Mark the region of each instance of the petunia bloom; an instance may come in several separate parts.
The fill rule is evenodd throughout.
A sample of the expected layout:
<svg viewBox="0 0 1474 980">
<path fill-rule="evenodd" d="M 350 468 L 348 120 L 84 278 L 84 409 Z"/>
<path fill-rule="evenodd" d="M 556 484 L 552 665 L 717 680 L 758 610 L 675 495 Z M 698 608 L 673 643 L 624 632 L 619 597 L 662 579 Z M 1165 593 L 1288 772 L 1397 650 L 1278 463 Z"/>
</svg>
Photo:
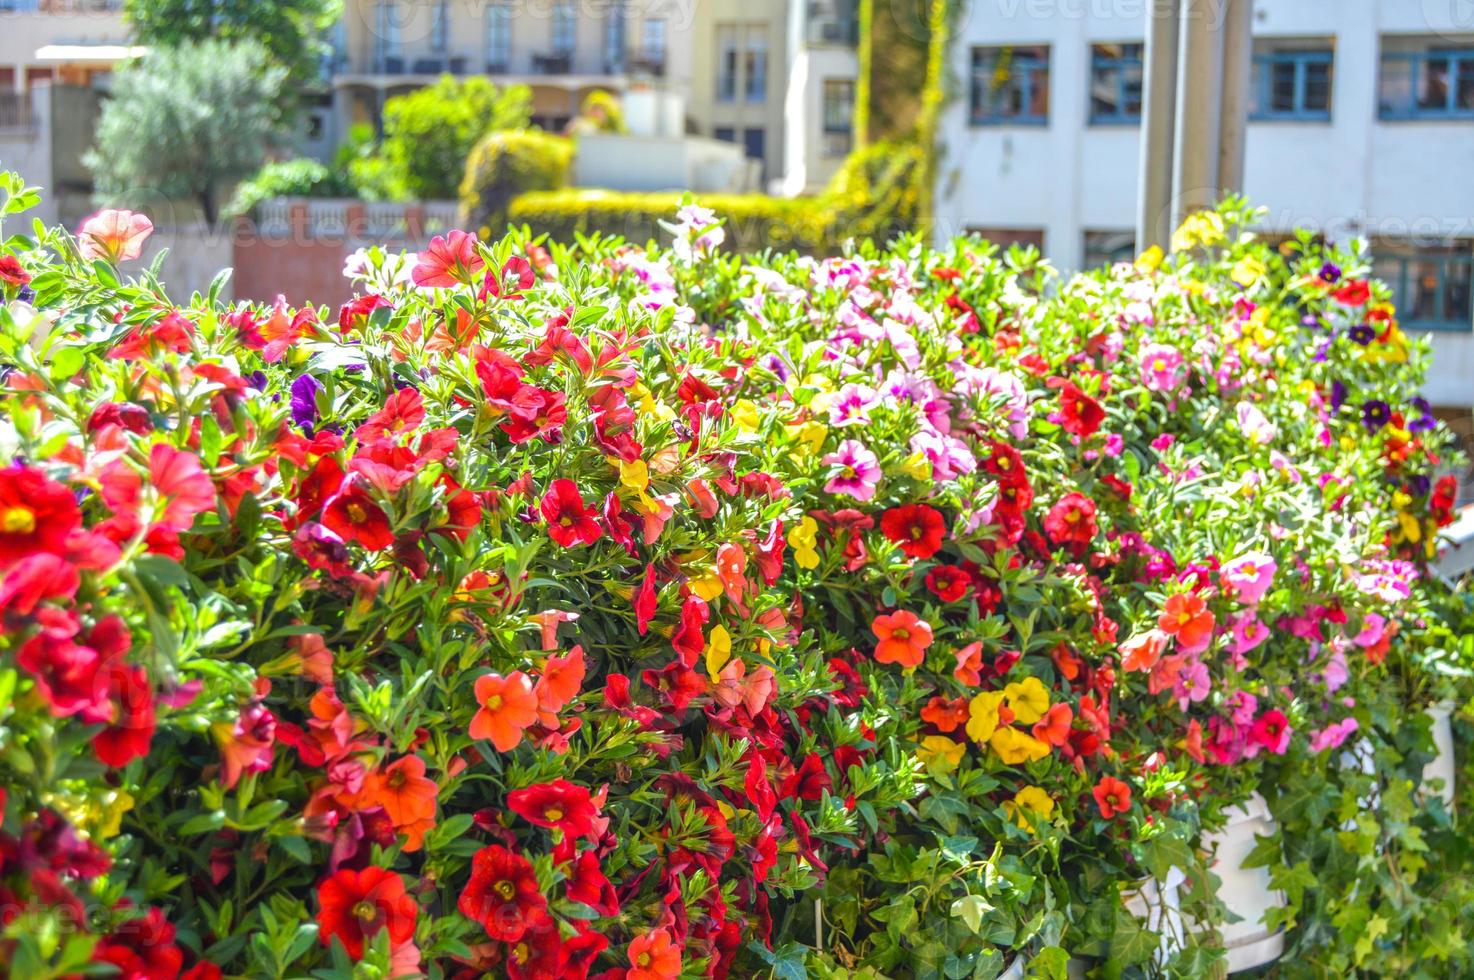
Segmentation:
<svg viewBox="0 0 1474 980">
<path fill-rule="evenodd" d="M 674 944 L 667 929 L 659 928 L 643 934 L 631 941 L 628 950 L 631 966 L 625 975 L 625 980 L 675 980 L 681 973 L 681 948 Z"/>
<path fill-rule="evenodd" d="M 586 508 L 575 482 L 566 478 L 554 480 L 540 502 L 540 511 L 547 523 L 549 537 L 566 549 L 581 544 L 591 544 L 599 539 L 603 532 L 595 520 L 596 510 Z"/>
<path fill-rule="evenodd" d="M 878 641 L 875 652 L 876 661 L 882 663 L 896 663 L 908 668 L 914 668 L 922 663 L 926 650 L 932 643 L 933 635 L 931 626 L 913 613 L 902 610 L 891 614 L 882 614 L 875 617 L 871 627 Z"/>
<path fill-rule="evenodd" d="M 1128 812 L 1131 806 L 1131 790 L 1128 784 L 1114 777 L 1104 776 L 1093 789 L 1092 793 L 1103 818 L 1109 820 L 1120 814 Z"/>
<path fill-rule="evenodd" d="M 835 451 L 823 457 L 823 463 L 836 469 L 824 488 L 827 493 L 848 495 L 862 502 L 872 500 L 881 475 L 878 457 L 857 440 L 844 440 Z"/>
<path fill-rule="evenodd" d="M 87 218 L 78 231 L 78 245 L 82 258 L 89 262 L 101 260 L 114 264 L 138 258 L 141 254 L 143 245 L 154 229 L 152 222 L 144 215 L 128 210 L 105 209 Z"/>
<path fill-rule="evenodd" d="M 401 876 L 389 870 L 371 866 L 361 870 L 341 869 L 320 884 L 317 891 L 320 908 L 318 917 L 320 942 L 329 947 L 336 937 L 355 961 L 362 958 L 365 943 L 381 930 L 387 930 L 392 945 L 403 944 L 412 938 L 419 907 L 407 893 Z"/>
<path fill-rule="evenodd" d="M 461 284 L 472 284 L 486 264 L 477 250 L 477 237 L 460 230 L 452 230 L 445 236 L 435 236 L 425 251 L 419 253 L 417 263 L 412 272 L 413 283 L 422 288 L 449 288 Z"/>
<path fill-rule="evenodd" d="M 533 868 L 526 858 L 499 845 L 492 845 L 481 849 L 473 855 L 470 878 L 458 901 L 458 908 L 465 916 L 481 924 L 492 939 L 510 943 L 520 940 L 534 921 L 546 914 L 547 902 L 539 887 Z"/>
<path fill-rule="evenodd" d="M 1253 552 L 1234 559 L 1223 566 L 1220 573 L 1225 588 L 1232 589 L 1238 600 L 1247 605 L 1256 605 L 1272 584 L 1278 567 L 1273 558 L 1262 552 Z"/>
<path fill-rule="evenodd" d="M 561 831 L 567 838 L 579 838 L 591 833 L 598 813 L 587 788 L 560 778 L 548 783 L 540 784 L 513 791 L 507 797 L 508 808 L 536 825 Z"/>
<path fill-rule="evenodd" d="M 1205 648 L 1211 640 L 1216 621 L 1202 598 L 1194 593 L 1177 593 L 1168 598 L 1158 620 L 1158 628 L 1163 632 L 1175 637 L 1181 650 L 1187 653 L 1197 652 Z"/>
<path fill-rule="evenodd" d="M 887 539 L 898 545 L 901 551 L 912 558 L 924 560 L 932 557 L 941 547 L 944 535 L 945 525 L 942 515 L 937 509 L 925 504 L 906 504 L 886 511 L 881 517 L 881 529 Z"/>
<path fill-rule="evenodd" d="M 474 739 L 490 739 L 499 752 L 509 752 L 520 743 L 523 731 L 538 720 L 538 701 L 529 678 L 522 671 L 514 671 L 505 677 L 495 673 L 482 674 L 475 683 L 475 697 L 480 706 L 469 727 L 469 734 Z"/>
</svg>

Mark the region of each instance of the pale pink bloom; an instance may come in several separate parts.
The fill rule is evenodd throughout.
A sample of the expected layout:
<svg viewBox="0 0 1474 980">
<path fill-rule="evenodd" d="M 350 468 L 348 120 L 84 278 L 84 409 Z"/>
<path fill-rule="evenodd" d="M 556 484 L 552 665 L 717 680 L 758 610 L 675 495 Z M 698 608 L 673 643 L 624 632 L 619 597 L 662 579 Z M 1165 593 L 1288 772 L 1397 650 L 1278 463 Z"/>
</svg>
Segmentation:
<svg viewBox="0 0 1474 980">
<path fill-rule="evenodd" d="M 1240 601 L 1248 605 L 1257 605 L 1272 584 L 1278 566 L 1271 556 L 1262 552 L 1251 552 L 1226 563 L 1221 570 L 1221 579 L 1225 589 L 1232 589 Z"/>
<path fill-rule="evenodd" d="M 138 258 L 141 254 L 143 245 L 154 229 L 152 222 L 144 215 L 128 210 L 105 209 L 85 219 L 78 233 L 78 244 L 82 258 L 90 262 L 101 259 L 114 264 Z"/>
<path fill-rule="evenodd" d="M 823 457 L 823 463 L 838 469 L 825 485 L 824 491 L 835 494 L 845 494 L 863 502 L 871 500 L 881 476 L 881 470 L 877 456 L 857 440 L 844 440 L 835 451 Z"/>
<path fill-rule="evenodd" d="M 1187 371 L 1182 353 L 1174 347 L 1162 344 L 1152 344 L 1141 350 L 1140 369 L 1142 383 L 1150 390 L 1163 393 L 1171 393 L 1181 386 L 1187 378 Z"/>
<path fill-rule="evenodd" d="M 754 716 L 760 713 L 772 696 L 776 688 L 775 673 L 768 666 L 759 666 L 749 676 L 745 663 L 739 659 L 733 659 L 722 670 L 712 692 L 713 699 L 725 707 L 731 708 L 744 703 L 749 713 Z"/>
<path fill-rule="evenodd" d="M 1191 703 L 1202 702 L 1208 695 L 1211 688 L 1211 680 L 1207 665 L 1194 659 L 1178 675 L 1174 692 L 1179 704 L 1180 710 L 1186 711 Z"/>
<path fill-rule="evenodd" d="M 1240 401 L 1236 408 L 1237 420 L 1240 428 L 1249 440 L 1261 445 L 1265 445 L 1274 440 L 1278 430 L 1258 407 L 1248 402 Z"/>
</svg>

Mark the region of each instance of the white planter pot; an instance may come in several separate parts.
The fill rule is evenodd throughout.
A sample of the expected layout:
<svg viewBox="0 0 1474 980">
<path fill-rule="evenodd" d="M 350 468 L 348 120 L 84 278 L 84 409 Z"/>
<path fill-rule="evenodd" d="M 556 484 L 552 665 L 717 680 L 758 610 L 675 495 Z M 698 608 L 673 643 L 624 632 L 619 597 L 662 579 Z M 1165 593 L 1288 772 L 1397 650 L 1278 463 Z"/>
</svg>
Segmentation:
<svg viewBox="0 0 1474 980">
<path fill-rule="evenodd" d="M 1429 707 L 1426 712 L 1432 721 L 1432 732 L 1437 751 L 1435 758 L 1426 765 L 1423 771 L 1421 791 L 1425 794 L 1434 795 L 1441 799 L 1446 809 L 1452 811 L 1455 798 L 1456 764 L 1451 719 L 1455 706 L 1452 701 L 1444 701 Z M 1442 780 L 1441 787 L 1435 790 L 1430 784 L 1434 780 Z"/>
<path fill-rule="evenodd" d="M 1188 927 L 1181 909 L 1179 891 L 1186 877 L 1180 869 L 1174 867 L 1169 869 L 1165 883 L 1149 878 L 1140 880 L 1137 890 L 1128 896 L 1125 903 L 1126 909 L 1146 927 L 1160 936 L 1159 947 L 1154 959 L 1157 966 L 1164 966 L 1174 951 L 1182 948 Z"/>
<path fill-rule="evenodd" d="M 1212 871 L 1221 881 L 1217 897 L 1239 921 L 1223 925 L 1220 931 L 1227 954 L 1228 973 L 1234 973 L 1269 963 L 1279 958 L 1284 948 L 1284 932 L 1272 931 L 1262 923 L 1266 911 L 1285 906 L 1285 895 L 1271 888 L 1269 868 L 1246 869 L 1241 865 L 1256 845 L 1256 835 L 1265 836 L 1275 832 L 1275 823 L 1263 798 L 1256 792 L 1243 805 L 1229 809 L 1229 821 L 1221 831 L 1205 836 L 1204 842 L 1215 854 Z"/>
<path fill-rule="evenodd" d="M 999 976 L 996 980 L 1024 980 L 1026 975 L 1025 964 L 1025 958 L 1020 956 L 1015 958 Z"/>
</svg>

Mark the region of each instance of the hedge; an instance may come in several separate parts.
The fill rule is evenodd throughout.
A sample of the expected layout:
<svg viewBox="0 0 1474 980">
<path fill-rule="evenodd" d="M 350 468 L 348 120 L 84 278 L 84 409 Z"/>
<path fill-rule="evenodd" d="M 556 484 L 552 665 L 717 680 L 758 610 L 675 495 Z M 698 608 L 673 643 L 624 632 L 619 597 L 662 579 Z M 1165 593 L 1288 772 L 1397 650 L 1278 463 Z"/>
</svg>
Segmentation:
<svg viewBox="0 0 1474 980">
<path fill-rule="evenodd" d="M 355 255 L 346 269 L 359 295 L 339 310 L 220 303 L 214 290 L 178 305 L 136 260 L 151 227 L 141 215 L 103 211 L 78 230 L 4 239 L 0 438 L 13 459 L 0 478 L 0 891 L 5 910 L 0 959 L 9 975 L 599 978 L 780 977 L 1208 976 L 1223 970 L 1234 905 L 1219 878 L 1261 875 L 1255 923 L 1284 936 L 1278 976 L 1461 976 L 1474 966 L 1462 918 L 1471 896 L 1468 780 L 1440 786 L 1445 701 L 1466 740 L 1474 625 L 1466 595 L 1430 574 L 1437 533 L 1453 516 L 1450 439 L 1417 396 L 1428 348 L 1404 335 L 1365 254 L 1300 236 L 1278 253 L 1245 232 L 1253 214 L 1235 202 L 1189 217 L 1170 258 L 1155 254 L 1065 281 L 979 242 L 860 244 L 833 258 L 733 254 L 709 210 L 688 204 L 673 216 L 671 248 L 446 235 L 415 256 Z M 1246 863 L 1222 864 L 1216 832 L 1248 800 L 1270 818 Z M 1132 901 L 1145 890 L 1175 896 L 1176 928 Z M 7 177 L 4 213 L 21 214 L 36 198 Z"/>
<path fill-rule="evenodd" d="M 506 225 L 508 206 L 515 196 L 530 191 L 545 191 L 563 187 L 572 160 L 573 144 L 568 138 L 531 130 L 498 130 L 488 134 L 477 143 L 467 159 L 465 174 L 459 189 L 463 224 L 488 235 L 491 227 L 501 228 Z"/>
</svg>

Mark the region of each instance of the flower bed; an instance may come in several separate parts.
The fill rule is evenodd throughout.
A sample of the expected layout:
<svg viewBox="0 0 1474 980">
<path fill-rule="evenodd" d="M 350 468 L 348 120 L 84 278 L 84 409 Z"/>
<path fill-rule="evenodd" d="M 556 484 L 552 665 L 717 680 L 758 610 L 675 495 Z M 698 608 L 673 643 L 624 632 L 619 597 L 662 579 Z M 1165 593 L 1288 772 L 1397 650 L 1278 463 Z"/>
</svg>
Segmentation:
<svg viewBox="0 0 1474 980">
<path fill-rule="evenodd" d="M 1421 571 L 1453 499 L 1439 468 L 1448 440 L 1416 397 L 1423 351 L 1404 338 L 1364 259 L 1303 236 L 1276 254 L 1240 230 L 1249 215 L 1233 203 L 1185 224 L 1179 253 L 1072 279 L 1050 294 L 1034 257 L 961 241 L 940 252 L 909 242 L 832 259 L 730 257 L 709 213 L 683 208 L 670 250 L 445 237 L 416 257 L 361 253 L 347 270 L 361 296 L 341 310 L 170 302 L 149 274 L 123 278 L 147 222 L 107 212 L 79 232 L 7 241 L 0 355 L 11 368 L 1 435 L 15 462 L 0 474 L 0 690 L 5 958 L 12 976 L 60 976 L 110 962 L 129 977 L 300 976 L 996 976 L 1011 962 L 1057 978 L 1071 958 L 1116 973 L 1211 971 L 1223 952 L 1207 836 L 1257 790 L 1282 826 L 1250 856 L 1287 899 L 1265 928 L 1287 930 L 1290 973 L 1469 965 L 1457 925 L 1469 848 L 1439 794 L 1418 789 L 1434 745 L 1423 706 L 1463 691 L 1453 595 Z M 1145 879 L 1172 880 L 1192 927 L 1164 942 L 1127 908 Z M 1358 746 L 1376 757 L 1370 772 L 1342 760 Z"/>
</svg>

